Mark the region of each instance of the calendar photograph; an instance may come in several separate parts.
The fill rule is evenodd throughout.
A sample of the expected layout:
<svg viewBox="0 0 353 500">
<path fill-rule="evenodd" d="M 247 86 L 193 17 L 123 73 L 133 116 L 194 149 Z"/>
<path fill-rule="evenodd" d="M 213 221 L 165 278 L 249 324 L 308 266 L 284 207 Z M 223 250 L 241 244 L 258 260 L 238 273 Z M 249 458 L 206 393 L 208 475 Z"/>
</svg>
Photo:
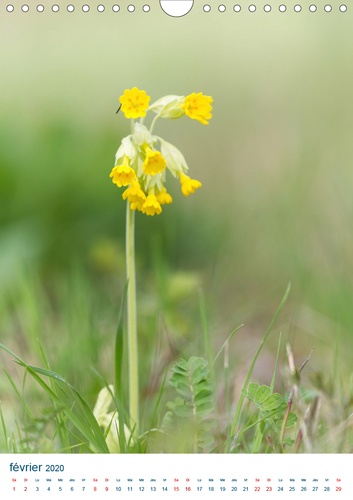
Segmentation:
<svg viewBox="0 0 353 500">
<path fill-rule="evenodd" d="M 352 14 L 349 9 L 317 2 L 316 8 L 255 4 L 154 0 L 150 2 L 24 4 L 19 0 L 0 5 L 0 393 L 0 454 L 135 454 L 262 455 L 351 454 L 353 450 L 353 128 Z M 12 460 L 11 473 L 21 464 Z"/>
</svg>

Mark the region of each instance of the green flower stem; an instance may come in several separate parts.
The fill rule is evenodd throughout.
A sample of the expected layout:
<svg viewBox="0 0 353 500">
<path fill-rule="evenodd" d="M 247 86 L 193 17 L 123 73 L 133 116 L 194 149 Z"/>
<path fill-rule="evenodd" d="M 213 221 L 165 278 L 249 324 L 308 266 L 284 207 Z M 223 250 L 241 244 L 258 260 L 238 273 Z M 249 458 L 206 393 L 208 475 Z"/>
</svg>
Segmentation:
<svg viewBox="0 0 353 500">
<path fill-rule="evenodd" d="M 136 286 L 135 263 L 134 229 L 135 215 L 135 211 L 130 209 L 129 203 L 127 201 L 126 224 L 126 269 L 128 286 L 127 295 L 127 324 L 128 346 L 128 362 L 129 384 L 129 404 L 130 422 L 131 428 L 135 428 L 135 434 L 138 435 L 139 415 L 139 394 L 138 371 L 138 351 L 137 332 L 136 309 Z"/>
<path fill-rule="evenodd" d="M 162 110 L 156 115 L 152 121 L 149 131 L 151 135 L 152 134 L 155 124 L 157 120 L 160 116 L 161 113 L 163 109 L 162 107 Z"/>
</svg>

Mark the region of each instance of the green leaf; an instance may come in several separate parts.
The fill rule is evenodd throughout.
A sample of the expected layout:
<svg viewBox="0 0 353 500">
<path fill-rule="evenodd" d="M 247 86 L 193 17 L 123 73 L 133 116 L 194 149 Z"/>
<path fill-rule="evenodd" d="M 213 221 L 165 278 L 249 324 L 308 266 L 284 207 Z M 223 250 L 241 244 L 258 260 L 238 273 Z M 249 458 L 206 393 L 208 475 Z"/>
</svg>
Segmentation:
<svg viewBox="0 0 353 500">
<path fill-rule="evenodd" d="M 275 410 L 275 409 L 279 408 L 282 404 L 283 400 L 282 396 L 278 393 L 274 393 L 276 394 L 272 394 L 264 403 L 263 406 L 264 410 L 269 411 Z"/>
<path fill-rule="evenodd" d="M 195 401 L 197 405 L 201 402 L 207 399 L 209 401 L 212 396 L 212 391 L 206 387 L 196 391 L 196 394 Z"/>
<path fill-rule="evenodd" d="M 295 441 L 291 437 L 287 437 L 283 440 L 283 444 L 288 446 L 292 446 L 293 445 Z"/>
<path fill-rule="evenodd" d="M 261 385 L 256 392 L 255 398 L 255 402 L 257 405 L 261 405 L 268 399 L 271 394 L 271 391 L 269 387 L 265 385 Z"/>
<path fill-rule="evenodd" d="M 170 379 L 170 383 L 176 390 L 180 397 L 173 402 L 167 405 L 177 415 L 181 417 L 187 417 L 200 418 L 212 411 L 213 407 L 213 387 L 209 377 L 208 362 L 203 358 L 193 357 L 186 361 L 182 359 L 178 361 L 172 369 L 172 375 Z"/>
<path fill-rule="evenodd" d="M 285 414 L 286 406 L 285 408 L 281 408 L 279 412 L 275 414 L 273 420 L 272 418 L 272 423 L 275 430 L 279 430 L 281 429 L 283 424 L 283 419 Z M 297 416 L 294 412 L 290 412 L 287 419 L 285 428 L 290 427 L 295 424 L 297 420 Z"/>
<path fill-rule="evenodd" d="M 259 387 L 259 384 L 255 383 L 250 383 L 248 387 L 247 395 L 246 397 L 252 401 L 255 401 L 256 397 L 256 394 Z"/>
<path fill-rule="evenodd" d="M 199 417 L 208 415 L 213 409 L 213 402 L 208 400 L 207 402 L 206 400 L 201 403 L 202 404 L 197 404 L 197 416 Z"/>
</svg>

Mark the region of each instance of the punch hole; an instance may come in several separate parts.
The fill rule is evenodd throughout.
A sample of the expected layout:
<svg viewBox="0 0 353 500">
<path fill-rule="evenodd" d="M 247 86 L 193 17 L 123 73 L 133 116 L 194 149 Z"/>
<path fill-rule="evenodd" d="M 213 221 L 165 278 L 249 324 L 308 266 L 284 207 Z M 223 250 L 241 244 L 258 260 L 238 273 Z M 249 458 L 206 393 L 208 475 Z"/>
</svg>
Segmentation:
<svg viewBox="0 0 353 500">
<path fill-rule="evenodd" d="M 57 4 L 54 4 L 52 7 L 52 11 L 55 13 L 59 12 L 60 8 Z"/>
<path fill-rule="evenodd" d="M 10 4 L 6 6 L 6 11 L 10 13 L 14 11 L 14 6 Z"/>
<path fill-rule="evenodd" d="M 235 12 L 237 13 L 241 11 L 241 6 L 237 4 L 236 5 L 235 4 L 233 8 L 234 12 Z"/>
<path fill-rule="evenodd" d="M 315 4 L 314 6 L 313 4 L 309 6 L 309 11 L 313 13 L 314 12 L 316 12 L 317 8 Z"/>
<path fill-rule="evenodd" d="M 75 8 L 74 5 L 70 4 L 67 6 L 67 11 L 71 13 L 74 12 Z"/>
<path fill-rule="evenodd" d="M 328 4 L 324 6 L 325 13 L 326 12 L 331 12 L 332 10 L 332 6 Z"/>
<path fill-rule="evenodd" d="M 142 7 L 143 12 L 147 12 L 146 13 L 150 11 L 150 5 L 146 4 Z"/>
<path fill-rule="evenodd" d="M 135 11 L 135 6 L 131 4 L 129 6 L 128 4 L 127 10 L 132 13 L 133 12 Z"/>
<path fill-rule="evenodd" d="M 36 10 L 40 13 L 44 11 L 44 6 L 40 4 L 38 6 L 37 4 Z"/>
<path fill-rule="evenodd" d="M 89 12 L 90 8 L 90 6 L 86 4 L 82 6 L 82 11 L 86 13 L 87 12 Z"/>
<path fill-rule="evenodd" d="M 120 6 L 115 4 L 115 5 L 112 6 L 113 13 L 114 12 L 119 12 L 120 10 Z"/>
<path fill-rule="evenodd" d="M 222 4 L 221 5 L 220 4 L 218 8 L 219 12 L 220 12 L 222 13 L 226 11 L 226 6 Z"/>
<path fill-rule="evenodd" d="M 296 12 L 300 12 L 302 9 L 301 5 L 298 4 L 294 6 L 294 11 Z"/>
<path fill-rule="evenodd" d="M 341 6 L 340 4 L 339 10 L 342 12 L 346 12 L 347 10 L 347 6 L 343 4 Z"/>
<path fill-rule="evenodd" d="M 267 4 L 264 6 L 264 11 L 266 12 L 270 12 L 271 10 L 271 6 Z"/>
<path fill-rule="evenodd" d="M 285 5 L 281 4 L 279 7 L 279 11 L 282 13 L 286 12 L 287 8 Z"/>
<path fill-rule="evenodd" d="M 105 9 L 104 5 L 101 4 L 97 6 L 97 11 L 100 12 L 100 13 L 105 11 Z"/>
<path fill-rule="evenodd" d="M 256 6 L 252 4 L 250 4 L 248 10 L 252 13 L 254 13 L 256 10 Z"/>
<path fill-rule="evenodd" d="M 205 6 L 204 4 L 203 11 L 207 13 L 211 11 L 211 6 L 207 4 Z"/>
<path fill-rule="evenodd" d="M 29 6 L 25 4 L 21 7 L 22 12 L 27 13 L 29 10 Z"/>
<path fill-rule="evenodd" d="M 194 0 L 160 0 L 160 5 L 163 11 L 167 14 L 173 17 L 180 17 L 184 16 L 189 13 L 192 8 L 194 4 Z"/>
</svg>

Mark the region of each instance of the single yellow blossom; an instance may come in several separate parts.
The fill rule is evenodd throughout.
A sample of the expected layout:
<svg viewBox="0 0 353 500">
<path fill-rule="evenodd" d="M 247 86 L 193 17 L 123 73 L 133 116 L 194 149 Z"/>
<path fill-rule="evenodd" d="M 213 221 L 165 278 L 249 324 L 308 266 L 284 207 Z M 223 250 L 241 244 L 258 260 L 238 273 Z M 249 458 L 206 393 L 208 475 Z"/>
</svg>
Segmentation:
<svg viewBox="0 0 353 500">
<path fill-rule="evenodd" d="M 161 204 L 159 205 L 167 204 L 171 204 L 172 202 L 172 197 L 167 191 L 165 187 L 163 187 L 161 191 L 156 195 L 157 201 Z"/>
<path fill-rule="evenodd" d="M 139 90 L 136 86 L 131 89 L 126 89 L 122 95 L 119 100 L 121 104 L 121 110 L 124 114 L 126 118 L 130 118 L 135 119 L 146 116 L 146 112 L 149 106 L 150 96 L 148 96 L 144 90 Z"/>
<path fill-rule="evenodd" d="M 130 167 L 129 162 L 129 158 L 126 156 L 124 156 L 122 165 L 116 165 L 112 170 L 110 174 L 113 183 L 120 187 L 129 185 L 136 177 L 135 171 Z"/>
<path fill-rule="evenodd" d="M 193 93 L 187 96 L 182 106 L 181 106 L 184 110 L 186 115 L 192 119 L 197 120 L 203 124 L 208 124 L 208 120 L 212 118 L 212 113 L 211 115 L 213 98 L 210 96 L 206 96 L 202 92 L 198 93 Z"/>
<path fill-rule="evenodd" d="M 125 201 L 127 199 L 129 202 L 132 210 L 137 210 L 141 211 L 145 201 L 146 201 L 146 196 L 137 180 L 134 180 L 128 188 L 123 192 L 122 197 Z"/>
<path fill-rule="evenodd" d="M 180 174 L 181 189 L 184 196 L 188 196 L 193 193 L 194 193 L 196 189 L 200 188 L 202 186 L 201 182 L 195 179 L 192 179 L 188 176 L 184 174 Z"/>
<path fill-rule="evenodd" d="M 145 148 L 146 157 L 143 164 L 143 170 L 145 174 L 152 175 L 158 174 L 162 172 L 166 167 L 166 162 L 164 158 L 161 153 L 161 152 L 153 150 L 147 145 Z"/>
<path fill-rule="evenodd" d="M 150 215 L 152 216 L 156 214 L 159 215 L 162 211 L 161 205 L 160 204 L 157 199 L 156 195 L 152 193 L 150 193 L 147 197 L 142 207 L 142 212 L 146 214 L 146 215 Z"/>
</svg>

